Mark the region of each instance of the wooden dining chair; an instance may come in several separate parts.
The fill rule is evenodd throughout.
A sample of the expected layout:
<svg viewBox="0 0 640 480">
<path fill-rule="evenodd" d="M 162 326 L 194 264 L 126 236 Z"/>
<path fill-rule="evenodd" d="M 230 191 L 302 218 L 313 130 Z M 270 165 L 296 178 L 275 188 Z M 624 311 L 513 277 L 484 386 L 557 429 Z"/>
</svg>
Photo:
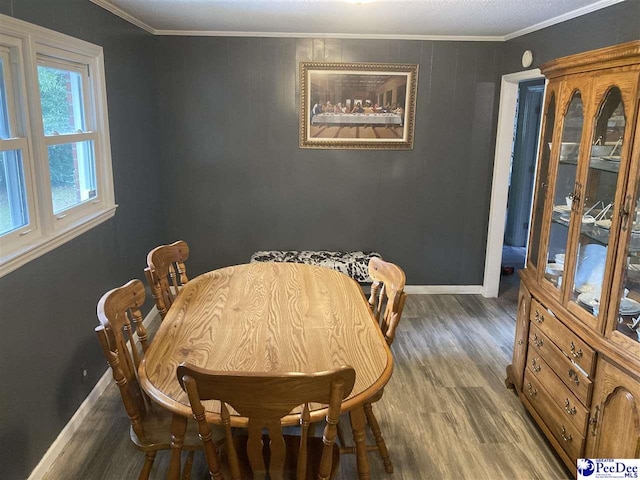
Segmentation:
<svg viewBox="0 0 640 480">
<path fill-rule="evenodd" d="M 374 257 L 368 262 L 369 274 L 373 281 L 371 287 L 370 295 L 368 299 L 369 305 L 389 347 L 393 343 L 397 327 L 399 323 L 407 296 L 404 290 L 406 280 L 404 271 L 395 264 L 385 261 L 380 258 Z M 382 458 L 386 473 L 393 473 L 393 466 L 378 422 L 373 411 L 372 404 L 382 399 L 383 389 L 363 405 L 367 422 L 377 445 L 367 445 L 367 450 L 377 450 Z M 346 446 L 344 436 L 340 428 L 339 433 L 342 453 L 355 453 L 355 446 Z"/>
<path fill-rule="evenodd" d="M 183 287 L 188 281 L 185 263 L 189 256 L 189 248 L 186 242 L 181 240 L 169 245 L 162 245 L 151 250 L 147 256 L 147 266 L 144 271 L 153 297 L 161 317 L 164 318 L 169 308 L 175 300 Z"/>
<path fill-rule="evenodd" d="M 334 478 L 337 471 L 340 453 L 335 441 L 337 424 L 341 409 L 341 403 L 352 391 L 355 380 L 355 372 L 353 368 L 345 366 L 329 372 L 313 374 L 289 373 L 269 375 L 233 372 L 212 372 L 187 364 L 181 364 L 176 371 L 181 387 L 187 392 L 203 443 L 212 480 L 233 479 L 295 479 L 324 480 Z M 219 400 L 221 404 L 221 419 L 226 432 L 227 461 L 222 464 L 219 460 L 218 452 L 211 439 L 210 427 L 205 418 L 205 411 L 201 401 L 210 399 Z M 328 404 L 323 439 L 309 436 L 310 402 Z M 300 436 L 283 435 L 280 419 L 302 405 Z M 248 435 L 232 437 L 230 425 L 230 407 L 248 419 Z"/>
<path fill-rule="evenodd" d="M 385 261 L 380 258 L 374 257 L 369 262 L 369 274 L 373 281 L 371 287 L 370 295 L 368 301 L 370 306 L 386 340 L 387 344 L 391 346 L 395 338 L 395 333 L 403 310 L 407 295 L 404 291 L 406 280 L 404 271 L 396 265 Z"/>
<path fill-rule="evenodd" d="M 151 403 L 142 390 L 138 382 L 137 371 L 141 359 L 149 344 L 140 309 L 146 299 L 144 285 L 138 280 L 132 280 L 123 286 L 107 292 L 100 300 L 97 307 L 97 314 L 100 324 L 95 330 L 107 361 L 112 370 L 113 377 L 118 386 L 125 409 L 130 420 L 130 438 L 134 445 L 140 450 L 146 453 L 146 459 L 138 478 L 142 480 L 148 478 L 158 450 L 170 450 L 171 438 L 171 413 Z M 193 450 L 202 450 L 202 442 L 199 440 L 194 422 L 190 422 L 182 449 L 190 451 L 184 470 L 184 478 L 189 478 L 191 465 L 193 458 Z M 219 441 L 224 437 L 216 430 L 215 440 Z"/>
</svg>

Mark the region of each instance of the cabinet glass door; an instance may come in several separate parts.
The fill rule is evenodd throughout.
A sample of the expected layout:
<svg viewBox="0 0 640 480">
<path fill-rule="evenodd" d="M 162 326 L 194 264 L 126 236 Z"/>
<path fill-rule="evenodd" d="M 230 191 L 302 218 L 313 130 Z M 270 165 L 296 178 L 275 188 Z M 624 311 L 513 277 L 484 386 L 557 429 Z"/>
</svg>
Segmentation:
<svg viewBox="0 0 640 480">
<path fill-rule="evenodd" d="M 620 152 L 626 124 L 623 99 L 619 88 L 613 87 L 607 91 L 599 107 L 593 128 L 589 165 L 585 187 L 583 194 L 581 217 L 575 221 L 580 222 L 580 231 L 571 300 L 587 311 L 598 317 L 600 306 L 610 239 L 610 234 L 620 163 Z"/>
<path fill-rule="evenodd" d="M 612 295 L 612 303 L 610 307 L 610 318 L 616 319 L 614 326 L 614 336 L 618 336 L 620 341 L 624 337 L 634 343 L 636 347 L 640 337 L 640 214 L 640 200 L 637 193 L 640 189 L 640 183 L 635 186 L 636 195 L 631 202 L 629 195 L 625 200 L 624 210 L 629 211 L 629 215 L 622 219 L 622 236 L 627 236 L 627 244 L 622 266 L 623 270 L 621 287 L 613 290 Z"/>
<path fill-rule="evenodd" d="M 596 126 L 599 130 L 598 135 L 602 135 L 602 144 L 606 146 L 602 159 L 619 168 L 620 183 L 617 196 L 611 209 L 594 224 L 602 230 L 611 229 L 608 237 L 610 250 L 615 243 L 615 259 L 610 290 L 603 289 L 602 302 L 608 299 L 605 334 L 626 351 L 640 357 L 639 326 L 640 320 L 640 167 L 637 161 L 639 156 L 634 153 L 635 161 L 631 163 L 632 151 L 640 147 L 638 143 L 633 141 L 634 131 L 639 132 L 638 118 L 633 124 L 634 112 L 640 100 L 638 90 L 638 73 L 631 71 L 603 77 L 598 81 L 617 85 L 608 91 L 607 101 L 611 100 L 611 105 L 603 108 L 602 114 L 609 118 Z M 614 100 L 619 96 L 623 98 L 619 101 Z M 614 176 L 608 172 L 606 176 Z M 608 274 L 608 266 L 605 278 Z"/>
<path fill-rule="evenodd" d="M 548 179 L 553 134 L 555 122 L 556 98 L 556 89 L 557 85 L 548 85 L 548 102 L 545 111 L 543 132 L 540 147 L 539 162 L 537 176 L 537 183 L 535 199 L 532 216 L 532 227 L 530 231 L 530 236 L 528 260 L 532 268 L 537 268 L 540 243 L 542 223 L 544 211 L 544 206 L 547 193 Z"/>
<path fill-rule="evenodd" d="M 575 205 L 576 179 L 580 144 L 584 122 L 583 103 L 580 91 L 576 90 L 572 93 L 570 102 L 567 108 L 563 124 L 563 128 L 560 146 L 556 149 L 558 156 L 556 181 L 552 198 L 553 202 L 553 210 L 551 218 L 547 247 L 547 263 L 543 277 L 559 290 L 562 285 L 566 255 L 569 239 L 569 229 L 571 213 Z"/>
</svg>

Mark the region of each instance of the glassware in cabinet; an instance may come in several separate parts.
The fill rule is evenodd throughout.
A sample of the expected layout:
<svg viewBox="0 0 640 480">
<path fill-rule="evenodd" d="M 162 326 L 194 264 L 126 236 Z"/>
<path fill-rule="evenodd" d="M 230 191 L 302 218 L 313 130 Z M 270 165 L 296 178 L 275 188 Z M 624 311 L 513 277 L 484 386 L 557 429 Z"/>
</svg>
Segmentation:
<svg viewBox="0 0 640 480">
<path fill-rule="evenodd" d="M 636 161 L 630 170 L 630 178 L 626 193 L 620 200 L 621 205 L 618 210 L 619 218 L 617 222 L 614 220 L 611 226 L 613 231 L 619 231 L 620 245 L 618 251 L 610 302 L 607 319 L 606 336 L 627 351 L 640 359 L 640 175 L 638 162 Z M 623 160 L 628 153 L 623 149 L 622 155 Z M 639 155 L 635 153 L 636 159 Z"/>
<path fill-rule="evenodd" d="M 600 88 L 596 85 L 596 99 L 601 98 L 593 124 L 589 159 L 583 196 L 578 242 L 576 252 L 576 265 L 569 299 L 578 307 L 575 314 L 593 328 L 598 329 L 597 321 L 606 292 L 606 274 L 610 269 L 607 263 L 615 246 L 615 237 L 611 236 L 612 219 L 615 212 L 616 194 L 619 188 L 620 156 L 612 155 L 620 150 L 626 125 L 623 96 L 620 88 L 614 85 Z"/>
</svg>

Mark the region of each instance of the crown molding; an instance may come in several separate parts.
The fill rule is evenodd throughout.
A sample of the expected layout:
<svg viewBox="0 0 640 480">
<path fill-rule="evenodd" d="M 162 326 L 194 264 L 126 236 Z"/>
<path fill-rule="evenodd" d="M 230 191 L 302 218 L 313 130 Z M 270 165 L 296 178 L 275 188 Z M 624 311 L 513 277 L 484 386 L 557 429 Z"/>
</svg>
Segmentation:
<svg viewBox="0 0 640 480">
<path fill-rule="evenodd" d="M 202 31 L 180 30 L 156 30 L 156 35 L 173 36 L 216 36 L 239 37 L 266 37 L 289 38 L 330 38 L 339 39 L 404 40 L 452 41 L 485 41 L 489 42 L 504 41 L 504 37 L 496 36 L 458 36 L 436 35 L 413 35 L 391 34 L 367 34 L 345 33 L 320 33 L 316 32 L 312 33 L 294 32 L 255 32 L 233 31 L 210 31 L 206 30 Z"/>
<path fill-rule="evenodd" d="M 114 5 L 108 0 L 89 0 L 93 3 L 101 7 L 117 16 L 142 29 L 154 35 L 157 35 L 157 30 L 134 16 L 126 12 L 118 7 Z"/>
<path fill-rule="evenodd" d="M 504 36 L 502 40 L 506 41 L 534 32 L 559 23 L 579 17 L 621 2 L 626 0 L 601 0 L 601 1 L 572 11 L 567 13 L 525 28 Z"/>
</svg>

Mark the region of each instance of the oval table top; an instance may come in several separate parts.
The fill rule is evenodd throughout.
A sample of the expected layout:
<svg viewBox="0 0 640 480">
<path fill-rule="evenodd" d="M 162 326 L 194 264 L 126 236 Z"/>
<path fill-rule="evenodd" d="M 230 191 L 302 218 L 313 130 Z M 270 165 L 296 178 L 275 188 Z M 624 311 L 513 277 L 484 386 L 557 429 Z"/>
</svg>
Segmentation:
<svg viewBox="0 0 640 480">
<path fill-rule="evenodd" d="M 187 283 L 163 320 L 140 365 L 139 376 L 142 388 L 157 402 L 175 413 L 191 416 L 188 399 L 177 381 L 176 367 L 185 360 L 202 368 L 219 371 L 266 372 L 322 372 L 344 365 L 351 365 L 357 373 L 353 391 L 343 403 L 343 411 L 347 411 L 366 402 L 383 388 L 390 378 L 393 368 L 392 356 L 359 285 L 350 277 L 327 268 L 293 263 L 262 263 L 258 262 L 214 270 L 193 279 Z M 209 423 L 219 423 L 219 406 L 217 401 L 204 402 Z M 321 419 L 326 410 L 318 405 L 312 415 L 312 422 Z M 232 417 L 232 426 L 246 426 L 246 418 Z M 296 424 L 300 416 L 293 414 L 282 420 L 286 424 Z"/>
</svg>

